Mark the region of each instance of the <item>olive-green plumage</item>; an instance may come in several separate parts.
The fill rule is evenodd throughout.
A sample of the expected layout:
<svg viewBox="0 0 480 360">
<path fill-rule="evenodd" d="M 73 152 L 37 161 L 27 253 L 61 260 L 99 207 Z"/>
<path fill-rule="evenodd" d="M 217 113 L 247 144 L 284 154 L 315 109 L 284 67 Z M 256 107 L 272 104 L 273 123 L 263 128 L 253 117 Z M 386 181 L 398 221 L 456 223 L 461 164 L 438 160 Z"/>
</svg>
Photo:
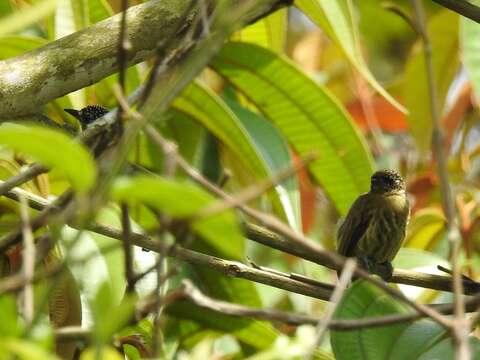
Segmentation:
<svg viewBox="0 0 480 360">
<path fill-rule="evenodd" d="M 373 174 L 371 178 L 371 188 L 369 192 L 358 197 L 351 207 L 337 234 L 338 246 L 338 252 L 342 255 L 349 257 L 356 257 L 364 268 L 368 271 L 379 275 L 386 280 L 392 276 L 393 269 L 391 263 L 401 246 L 406 234 L 406 228 L 409 216 L 409 203 L 405 191 L 405 183 L 399 174 L 392 170 L 382 170 Z"/>
</svg>

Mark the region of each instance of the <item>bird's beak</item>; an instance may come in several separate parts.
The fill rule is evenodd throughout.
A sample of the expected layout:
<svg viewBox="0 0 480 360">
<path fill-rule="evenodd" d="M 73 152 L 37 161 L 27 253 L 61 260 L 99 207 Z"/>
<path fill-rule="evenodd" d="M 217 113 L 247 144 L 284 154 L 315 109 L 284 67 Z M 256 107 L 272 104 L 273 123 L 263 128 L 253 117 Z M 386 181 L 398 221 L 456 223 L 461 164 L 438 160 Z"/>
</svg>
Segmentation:
<svg viewBox="0 0 480 360">
<path fill-rule="evenodd" d="M 80 112 L 79 110 L 71 109 L 64 109 L 64 111 L 70 114 L 76 118 L 76 119 L 80 120 Z"/>
</svg>

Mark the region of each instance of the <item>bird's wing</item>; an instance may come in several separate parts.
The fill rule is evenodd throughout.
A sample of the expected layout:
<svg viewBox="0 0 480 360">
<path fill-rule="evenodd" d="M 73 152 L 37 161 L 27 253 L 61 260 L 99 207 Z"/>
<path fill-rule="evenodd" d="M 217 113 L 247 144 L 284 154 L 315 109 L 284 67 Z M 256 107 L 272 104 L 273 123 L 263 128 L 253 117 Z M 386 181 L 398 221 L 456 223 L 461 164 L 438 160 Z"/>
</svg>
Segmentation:
<svg viewBox="0 0 480 360">
<path fill-rule="evenodd" d="M 369 204 L 368 194 L 363 194 L 357 198 L 351 207 L 344 221 L 340 227 L 337 234 L 338 244 L 338 253 L 345 256 L 354 256 L 354 250 L 358 242 L 366 232 L 373 215 L 371 207 Z"/>
</svg>

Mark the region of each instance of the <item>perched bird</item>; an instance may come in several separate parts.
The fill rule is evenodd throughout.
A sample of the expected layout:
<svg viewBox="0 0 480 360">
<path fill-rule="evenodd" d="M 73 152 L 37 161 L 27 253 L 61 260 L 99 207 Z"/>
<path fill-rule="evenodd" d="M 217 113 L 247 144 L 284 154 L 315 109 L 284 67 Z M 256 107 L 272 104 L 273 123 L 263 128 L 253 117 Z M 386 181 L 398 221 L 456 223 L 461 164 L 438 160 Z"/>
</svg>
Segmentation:
<svg viewBox="0 0 480 360">
<path fill-rule="evenodd" d="M 93 138 L 87 140 L 86 144 L 92 151 L 95 157 L 99 157 L 104 151 L 112 146 L 118 139 L 122 129 L 117 124 L 107 129 Z M 82 130 L 84 130 L 91 124 L 109 112 L 109 110 L 99 105 L 90 105 L 79 110 L 71 109 L 63 109 L 68 113 L 75 117 L 80 123 Z"/>
<path fill-rule="evenodd" d="M 85 130 L 87 126 L 93 122 L 109 112 L 109 110 L 101 106 L 97 105 L 90 105 L 79 110 L 73 109 L 63 109 L 68 113 L 75 117 L 81 123 L 82 130 Z"/>
<path fill-rule="evenodd" d="M 369 272 L 379 275 L 385 280 L 391 279 L 393 271 L 391 263 L 401 246 L 406 234 L 406 229 L 410 213 L 409 204 L 406 194 L 404 180 L 395 170 L 381 170 L 372 174 L 370 191 L 359 196 L 352 205 L 345 219 L 339 228 L 337 234 L 338 250 L 339 254 L 349 257 L 356 257 L 363 268 Z"/>
</svg>

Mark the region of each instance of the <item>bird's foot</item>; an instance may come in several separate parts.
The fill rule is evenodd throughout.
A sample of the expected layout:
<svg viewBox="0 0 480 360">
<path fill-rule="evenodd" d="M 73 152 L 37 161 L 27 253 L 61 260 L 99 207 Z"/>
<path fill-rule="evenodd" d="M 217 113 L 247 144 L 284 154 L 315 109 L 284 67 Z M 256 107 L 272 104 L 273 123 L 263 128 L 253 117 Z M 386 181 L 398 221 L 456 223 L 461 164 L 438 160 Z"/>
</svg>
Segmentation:
<svg viewBox="0 0 480 360">
<path fill-rule="evenodd" d="M 392 262 L 387 261 L 386 262 L 379 264 L 376 265 L 375 273 L 381 277 L 384 281 L 386 281 L 390 280 L 393 274 L 393 267 L 391 263 Z"/>
<path fill-rule="evenodd" d="M 359 257 L 358 260 L 360 267 L 361 267 L 367 271 L 367 272 L 372 273 L 373 268 L 374 270 L 373 262 L 367 257 L 361 256 L 363 257 Z"/>
</svg>

